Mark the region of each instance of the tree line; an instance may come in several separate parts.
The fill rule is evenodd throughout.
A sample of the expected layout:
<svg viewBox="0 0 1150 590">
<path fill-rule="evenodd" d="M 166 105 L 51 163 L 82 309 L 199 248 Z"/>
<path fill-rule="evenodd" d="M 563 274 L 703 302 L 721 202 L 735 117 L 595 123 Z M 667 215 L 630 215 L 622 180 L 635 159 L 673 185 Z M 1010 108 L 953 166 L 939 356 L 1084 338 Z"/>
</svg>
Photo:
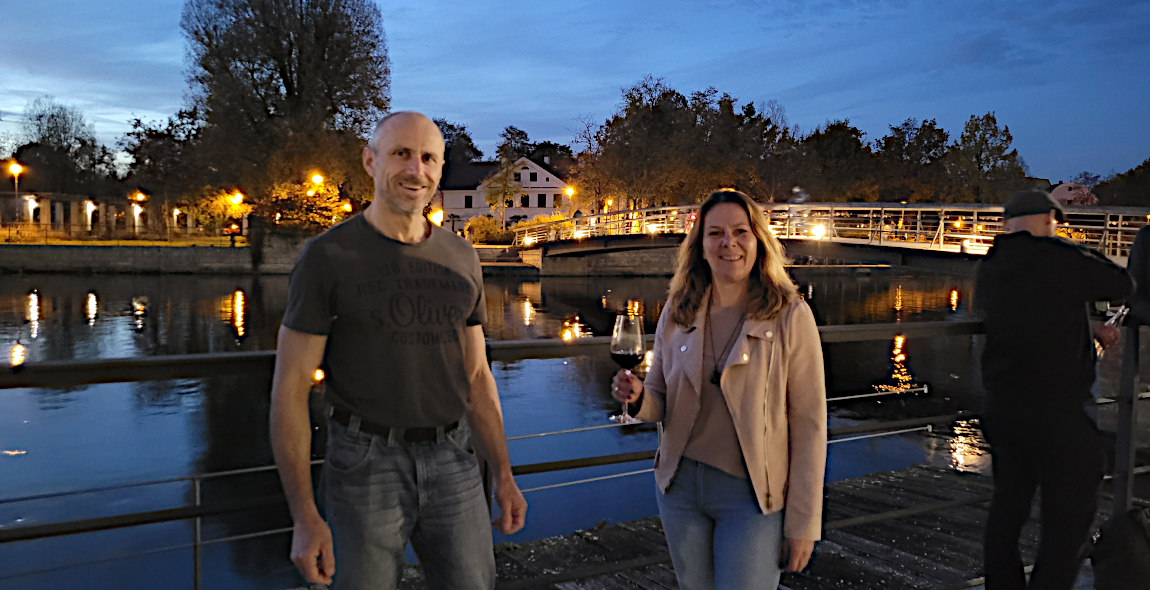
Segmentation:
<svg viewBox="0 0 1150 590">
<path fill-rule="evenodd" d="M 390 60 L 380 11 L 371 0 L 185 0 L 180 24 L 187 46 L 188 104 L 163 122 L 135 119 L 114 149 L 101 145 L 81 112 L 45 96 L 29 102 L 20 138 L 0 138 L 28 168 L 20 183 L 29 190 L 100 195 L 142 190 L 167 207 L 179 207 L 210 228 L 237 214 L 235 192 L 245 195 L 244 210 L 284 227 L 323 228 L 371 200 L 372 184 L 360 166 L 360 154 L 372 124 L 390 108 Z M 517 126 L 506 126 L 491 161 L 501 162 L 492 181 L 506 190 L 488 195 L 493 214 L 500 217 L 507 198 L 518 190 L 511 179 L 501 183 L 499 173 L 521 156 L 550 161 L 577 188 L 570 212 L 600 210 L 610 198 L 615 209 L 695 202 L 718 187 L 739 188 L 760 201 L 786 201 L 799 192 L 813 201 L 929 202 L 1002 202 L 1011 191 L 1034 183 L 1007 127 L 992 112 L 971 116 L 956 136 L 932 119 L 907 119 L 872 141 L 847 119 L 830 121 L 804 133 L 789 122 L 779 102 L 745 103 L 712 87 L 684 95 L 659 78 L 646 77 L 623 91 L 620 109 L 602 122 L 583 120 L 569 145 L 533 140 Z M 1093 187 L 1102 205 L 1150 205 L 1150 162 L 1105 181 L 1087 172 L 1075 178 Z M 446 171 L 485 158 L 462 123 L 437 119 L 447 144 Z"/>
</svg>

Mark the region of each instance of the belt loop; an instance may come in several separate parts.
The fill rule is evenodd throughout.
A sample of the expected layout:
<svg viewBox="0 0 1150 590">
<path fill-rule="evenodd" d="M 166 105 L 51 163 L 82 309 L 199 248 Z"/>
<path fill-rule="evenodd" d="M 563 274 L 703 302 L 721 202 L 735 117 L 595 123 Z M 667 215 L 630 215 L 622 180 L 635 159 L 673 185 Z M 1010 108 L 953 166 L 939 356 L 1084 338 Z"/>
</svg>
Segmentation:
<svg viewBox="0 0 1150 590">
<path fill-rule="evenodd" d="M 358 435 L 360 431 L 361 423 L 361 419 L 358 415 L 352 414 L 349 418 L 348 429 L 349 433 L 353 436 Z"/>
<path fill-rule="evenodd" d="M 445 433 L 445 426 L 437 426 L 436 429 L 436 440 L 435 438 L 437 444 L 441 444 L 446 440 Z"/>
<path fill-rule="evenodd" d="M 399 446 L 399 442 L 403 440 L 403 429 L 394 427 L 389 429 L 388 436 L 388 447 L 395 447 Z"/>
</svg>

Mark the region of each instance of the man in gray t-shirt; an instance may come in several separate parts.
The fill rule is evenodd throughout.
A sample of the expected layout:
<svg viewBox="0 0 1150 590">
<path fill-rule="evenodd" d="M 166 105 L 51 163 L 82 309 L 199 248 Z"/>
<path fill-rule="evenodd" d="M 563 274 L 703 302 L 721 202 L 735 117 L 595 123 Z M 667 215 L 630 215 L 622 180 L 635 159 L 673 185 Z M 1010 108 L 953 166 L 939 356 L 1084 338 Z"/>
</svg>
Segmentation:
<svg viewBox="0 0 1150 590">
<path fill-rule="evenodd" d="M 494 564 L 486 501 L 468 434 L 473 429 L 495 472 L 494 496 L 502 514 L 497 524 L 506 535 L 519 531 L 525 523 L 526 503 L 512 476 L 495 383 L 487 364 L 482 325 L 486 317 L 481 270 L 475 250 L 459 237 L 428 222 L 421 213 L 438 186 L 443 164 L 444 140 L 435 124 L 419 113 L 408 112 L 389 115 L 378 123 L 363 156 L 364 167 L 374 180 L 374 199 L 367 209 L 310 241 L 299 256 L 290 280 L 288 305 L 279 334 L 272 398 L 271 427 L 273 449 L 294 522 L 291 558 L 309 583 L 334 584 L 335 589 L 394 588 L 402 571 L 404 550 L 409 540 L 414 545 L 431 588 L 490 590 L 494 585 Z M 324 368 L 331 407 L 323 477 L 326 523 L 317 510 L 311 486 L 308 395 L 315 367 Z"/>
</svg>

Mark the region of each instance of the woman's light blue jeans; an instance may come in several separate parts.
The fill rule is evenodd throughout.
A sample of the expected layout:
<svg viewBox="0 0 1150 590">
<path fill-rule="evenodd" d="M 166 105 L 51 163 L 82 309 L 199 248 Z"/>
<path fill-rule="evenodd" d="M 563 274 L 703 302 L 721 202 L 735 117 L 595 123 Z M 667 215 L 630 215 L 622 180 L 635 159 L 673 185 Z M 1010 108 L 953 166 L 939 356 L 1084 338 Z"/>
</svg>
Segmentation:
<svg viewBox="0 0 1150 590">
<path fill-rule="evenodd" d="M 733 476 L 714 467 L 683 457 L 666 494 L 656 490 L 662 523 L 680 590 L 760 590 L 777 588 L 781 574 L 780 563 L 783 517 L 782 510 L 765 515 L 760 511 L 750 480 Z"/>
<path fill-rule="evenodd" d="M 409 539 L 421 561 L 428 586 L 436 590 L 489 590 L 494 587 L 495 572 L 490 519 L 483 493 L 477 459 L 471 451 L 465 422 L 438 441 L 409 443 L 368 434 L 329 420 L 329 436 L 323 474 L 325 513 L 333 534 L 336 565 L 333 588 L 337 590 L 388 590 L 396 588 L 404 563 L 404 552 Z"/>
</svg>

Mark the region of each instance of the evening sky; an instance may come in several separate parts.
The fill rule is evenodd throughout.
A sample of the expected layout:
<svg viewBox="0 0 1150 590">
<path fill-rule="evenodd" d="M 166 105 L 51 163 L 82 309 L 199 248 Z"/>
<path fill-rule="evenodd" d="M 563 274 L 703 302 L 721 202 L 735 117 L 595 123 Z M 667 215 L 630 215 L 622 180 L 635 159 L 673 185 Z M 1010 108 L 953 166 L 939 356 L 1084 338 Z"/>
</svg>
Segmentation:
<svg viewBox="0 0 1150 590">
<path fill-rule="evenodd" d="M 1150 157 L 1150 1 L 961 0 L 957 2 L 898 0 L 786 0 L 782 1 L 710 0 L 460 1 L 426 0 L 419 2 L 380 2 L 392 65 L 392 108 L 415 109 L 467 125 L 480 148 L 490 155 L 504 126 L 516 125 L 535 139 L 568 143 L 582 116 L 601 122 L 619 107 L 622 90 L 650 73 L 685 94 L 712 85 L 744 102 L 777 99 L 804 133 L 829 120 L 848 118 L 873 140 L 906 118 L 934 118 L 956 138 L 968 116 L 994 110 L 1036 176 L 1059 181 L 1086 169 L 1101 174 L 1124 171 Z M 178 25 L 183 0 L 15 0 L 3 2 L 4 25 L 0 40 L 0 132 L 17 132 L 20 114 L 28 100 L 46 93 L 85 112 L 103 142 L 113 145 L 127 129 L 129 118 L 162 119 L 177 111 L 187 95 L 183 39 Z"/>
</svg>

